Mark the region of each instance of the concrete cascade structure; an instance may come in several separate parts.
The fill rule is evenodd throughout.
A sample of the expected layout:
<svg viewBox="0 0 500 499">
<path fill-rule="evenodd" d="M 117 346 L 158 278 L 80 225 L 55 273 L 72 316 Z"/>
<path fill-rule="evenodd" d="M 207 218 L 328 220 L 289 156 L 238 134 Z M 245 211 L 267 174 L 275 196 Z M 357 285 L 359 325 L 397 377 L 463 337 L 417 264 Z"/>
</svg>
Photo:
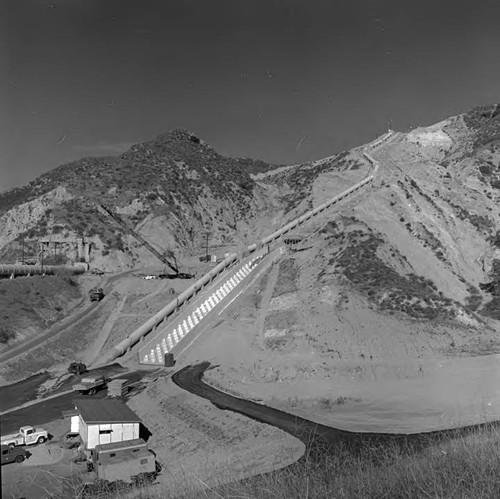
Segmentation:
<svg viewBox="0 0 500 499">
<path fill-rule="evenodd" d="M 229 284 L 236 274 L 242 270 L 240 269 L 230 278 L 226 281 L 219 284 L 218 288 L 192 311 L 191 313 L 184 317 L 179 317 L 160 331 L 155 334 L 139 351 L 139 362 L 142 364 L 150 364 L 163 365 L 165 354 L 171 353 L 181 340 L 194 330 L 203 319 L 224 300 L 235 287 Z M 248 276 L 258 265 L 264 256 L 262 254 L 251 259 L 242 269 L 246 269 Z M 182 335 L 177 334 L 178 331 L 183 331 Z"/>
<path fill-rule="evenodd" d="M 251 245 L 240 255 L 234 253 L 228 255 L 214 268 L 186 290 L 175 300 L 171 302 L 109 351 L 98 361 L 99 365 L 107 364 L 122 355 L 146 335 L 154 330 L 181 306 L 195 295 L 220 274 L 255 251 L 266 247 L 269 251 L 269 245 L 288 232 L 352 194 L 373 181 L 379 167 L 378 162 L 371 157 L 368 152 L 395 138 L 398 134 L 390 130 L 388 132 L 368 145 L 364 149 L 363 156 L 374 168 L 372 174 L 343 192 L 312 210 L 310 210 L 260 241 Z M 169 353 L 175 346 L 173 335 L 175 329 L 168 332 L 166 337 L 162 328 L 162 332 L 154 335 L 154 340 L 150 340 L 147 345 L 141 348 L 139 354 L 139 363 L 162 364 L 164 353 Z M 215 291 L 211 296 L 212 306 L 207 300 L 195 311 L 198 315 L 199 323 L 203 318 L 220 300 Z M 247 264 L 235 273 L 231 278 L 243 280 L 251 270 Z M 161 335 L 160 341 L 155 341 Z M 218 302 L 214 303 L 215 296 Z M 179 331 L 180 324 L 176 330 Z M 221 291 L 219 287 L 219 297 Z"/>
</svg>

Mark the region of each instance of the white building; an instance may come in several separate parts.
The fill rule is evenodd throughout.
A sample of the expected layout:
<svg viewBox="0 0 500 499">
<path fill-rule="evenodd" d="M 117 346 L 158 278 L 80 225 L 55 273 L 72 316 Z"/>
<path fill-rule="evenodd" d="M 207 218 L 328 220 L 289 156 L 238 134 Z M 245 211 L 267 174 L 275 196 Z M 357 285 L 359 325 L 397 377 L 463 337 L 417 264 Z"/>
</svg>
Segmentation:
<svg viewBox="0 0 500 499">
<path fill-rule="evenodd" d="M 83 450 L 90 451 L 99 445 L 138 439 L 140 430 L 141 420 L 126 404 L 119 400 L 113 399 L 80 399 L 74 401 L 75 410 L 66 412 L 65 416 L 71 418 L 71 433 L 78 433 L 82 440 Z"/>
</svg>

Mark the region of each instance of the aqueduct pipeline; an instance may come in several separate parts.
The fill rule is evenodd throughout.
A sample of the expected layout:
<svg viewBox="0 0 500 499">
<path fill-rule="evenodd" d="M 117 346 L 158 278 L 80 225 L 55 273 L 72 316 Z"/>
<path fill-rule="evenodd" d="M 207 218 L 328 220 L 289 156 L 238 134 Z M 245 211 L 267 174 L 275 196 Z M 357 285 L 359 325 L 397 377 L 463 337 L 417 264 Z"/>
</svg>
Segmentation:
<svg viewBox="0 0 500 499">
<path fill-rule="evenodd" d="M 56 266 L 44 265 L 26 265 L 4 264 L 0 264 L 0 276 L 7 276 L 11 277 L 20 276 L 43 275 L 52 275 L 60 273 L 83 274 L 87 269 L 89 265 L 83 263 L 70 266 L 60 265 Z"/>
<path fill-rule="evenodd" d="M 161 310 L 154 315 L 141 326 L 131 333 L 122 341 L 116 345 L 97 362 L 102 365 L 110 362 L 122 355 L 142 338 L 157 327 L 185 303 L 223 272 L 257 250 L 272 243 L 293 229 L 369 184 L 373 181 L 380 165 L 366 152 L 378 147 L 395 136 L 395 132 L 390 130 L 385 134 L 366 146 L 363 155 L 368 162 L 374 167 L 373 172 L 362 180 L 333 198 L 295 219 L 263 239 L 249 246 L 240 254 L 231 254 Z M 169 351 L 169 347 L 165 340 L 163 348 L 163 352 Z"/>
</svg>

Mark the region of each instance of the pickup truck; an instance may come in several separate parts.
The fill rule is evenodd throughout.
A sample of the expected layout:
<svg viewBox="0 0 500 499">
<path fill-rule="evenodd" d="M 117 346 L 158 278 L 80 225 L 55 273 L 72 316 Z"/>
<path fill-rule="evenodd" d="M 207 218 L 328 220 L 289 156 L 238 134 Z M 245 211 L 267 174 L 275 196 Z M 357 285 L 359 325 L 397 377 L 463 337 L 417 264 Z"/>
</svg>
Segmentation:
<svg viewBox="0 0 500 499">
<path fill-rule="evenodd" d="M 31 456 L 31 453 L 25 449 L 21 447 L 13 447 L 6 445 L 1 444 L 1 465 L 11 463 L 13 462 L 20 463 Z"/>
<path fill-rule="evenodd" d="M 80 383 L 73 385 L 73 390 L 82 394 L 87 394 L 94 395 L 98 389 L 104 388 L 107 384 L 107 379 L 103 376 L 94 376 L 90 377 L 85 377 L 81 379 Z"/>
<path fill-rule="evenodd" d="M 31 426 L 21 426 L 18 434 L 12 434 L 1 437 L 1 445 L 6 445 L 11 447 L 44 443 L 48 438 L 48 432 L 42 429 L 38 428 L 38 429 Z"/>
</svg>

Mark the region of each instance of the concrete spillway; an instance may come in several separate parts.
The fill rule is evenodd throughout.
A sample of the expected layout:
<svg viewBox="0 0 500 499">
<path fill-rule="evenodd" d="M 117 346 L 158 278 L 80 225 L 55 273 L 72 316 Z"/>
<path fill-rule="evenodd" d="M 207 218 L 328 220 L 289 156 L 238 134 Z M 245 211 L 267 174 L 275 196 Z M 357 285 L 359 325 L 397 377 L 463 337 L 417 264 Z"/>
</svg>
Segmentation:
<svg viewBox="0 0 500 499">
<path fill-rule="evenodd" d="M 73 274 L 83 274 L 87 269 L 86 264 L 77 264 L 73 266 L 66 266 L 62 265 L 56 266 L 42 265 L 26 265 L 4 264 L 0 264 L 0 276 L 43 275 L 52 275 L 61 272 L 69 272 Z"/>
</svg>

